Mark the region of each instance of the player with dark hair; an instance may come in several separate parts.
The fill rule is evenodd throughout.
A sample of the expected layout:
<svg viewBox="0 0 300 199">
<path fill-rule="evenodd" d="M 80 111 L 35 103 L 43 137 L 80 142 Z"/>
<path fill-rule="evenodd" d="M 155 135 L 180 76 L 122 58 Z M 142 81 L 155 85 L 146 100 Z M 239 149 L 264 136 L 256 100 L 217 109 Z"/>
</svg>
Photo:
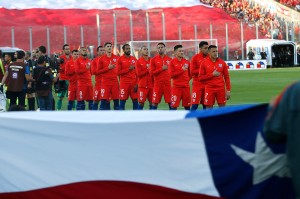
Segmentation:
<svg viewBox="0 0 300 199">
<path fill-rule="evenodd" d="M 205 84 L 202 80 L 201 82 L 199 76 L 199 71 L 202 61 L 207 57 L 208 51 L 208 42 L 206 41 L 201 41 L 199 44 L 199 53 L 192 57 L 190 70 L 190 74 L 191 74 L 193 79 L 192 88 L 192 92 L 191 99 L 192 97 L 191 105 L 192 103 L 191 109 L 192 111 L 197 110 L 199 104 L 202 104 L 204 110 L 206 107 L 204 104 Z"/>
<path fill-rule="evenodd" d="M 141 110 L 144 108 L 144 104 L 146 100 L 147 99 L 148 99 L 150 108 L 150 110 L 152 105 L 153 87 L 153 79 L 151 75 L 150 74 L 150 57 L 147 55 L 149 54 L 148 47 L 142 45 L 141 50 L 141 55 L 142 55 L 138 60 L 136 64 L 136 71 L 138 78 L 138 100 L 139 104 L 138 109 Z"/>
<path fill-rule="evenodd" d="M 114 110 L 119 110 L 119 85 L 117 75 L 116 62 L 117 64 L 118 57 L 112 53 L 112 42 L 108 42 L 104 44 L 104 47 L 106 54 L 102 56 L 99 60 L 96 73 L 102 74 L 101 89 L 101 97 L 100 110 L 106 110 L 107 108 L 107 104 L 110 97 L 113 99 L 114 103 Z"/>
<path fill-rule="evenodd" d="M 100 58 L 105 54 L 105 50 L 104 49 L 101 45 L 97 47 L 97 57 L 94 58 L 92 62 L 91 71 L 92 75 L 96 76 L 95 77 L 95 84 L 93 92 L 93 110 L 98 110 L 98 106 L 99 102 L 101 99 L 101 83 L 102 75 L 97 72 L 97 65 L 99 61 Z"/>
<path fill-rule="evenodd" d="M 67 44 L 64 44 L 63 47 L 63 55 L 60 56 L 58 60 L 58 64 L 60 65 L 59 70 L 60 75 L 58 84 L 59 82 L 60 91 L 58 94 L 58 98 L 59 98 L 57 102 L 57 110 L 61 110 L 62 104 L 62 102 L 65 96 L 67 96 L 69 81 L 68 82 L 68 77 L 65 72 L 66 63 L 72 59 L 70 48 L 71 47 Z"/>
<path fill-rule="evenodd" d="M 67 62 L 65 68 L 65 73 L 67 76 L 69 81 L 68 92 L 68 110 L 72 110 L 74 106 L 74 103 L 77 98 L 77 75 L 75 71 L 75 62 L 79 56 L 79 51 L 77 50 L 73 50 L 72 53 L 72 59 Z"/>
<path fill-rule="evenodd" d="M 137 77 L 135 67 L 137 61 L 135 57 L 131 56 L 131 49 L 129 44 L 126 44 L 121 47 L 124 53 L 121 57 L 120 56 L 117 62 L 117 74 L 119 75 L 120 83 L 120 98 L 119 96 L 120 102 L 120 110 L 125 110 L 125 105 L 126 101 L 129 97 L 130 96 L 132 100 L 133 106 L 133 110 L 137 110 L 138 106 L 138 102 L 137 97 L 138 99 L 137 90 L 138 92 Z"/>
<path fill-rule="evenodd" d="M 166 47 L 164 43 L 160 42 L 161 43 L 158 43 L 156 48 L 157 48 L 158 55 L 157 55 L 151 59 L 150 70 L 150 74 L 153 76 L 154 80 L 153 94 L 152 101 L 152 109 L 155 110 L 157 109 L 158 105 L 161 101 L 162 96 L 164 95 L 165 102 L 169 104 L 169 109 L 171 109 L 171 78 L 169 72 L 169 66 L 172 60 L 172 59 L 165 54 L 166 50 Z"/>
<path fill-rule="evenodd" d="M 200 81 L 205 81 L 205 103 L 206 107 L 212 109 L 216 100 L 220 108 L 226 105 L 226 100 L 230 100 L 230 91 L 231 87 L 229 74 L 227 65 L 222 59 L 218 58 L 218 53 L 217 46 L 211 44 L 208 48 L 209 57 L 203 61 L 200 67 L 199 78 L 200 76 Z"/>
<path fill-rule="evenodd" d="M 87 50 L 85 47 L 81 47 L 80 50 L 80 56 L 75 62 L 75 71 L 77 75 L 77 105 L 76 109 L 79 110 L 85 110 L 85 101 L 88 101 L 88 109 L 92 111 L 93 101 L 93 89 L 91 73 L 90 69 L 91 67 L 91 61 L 87 56 Z"/>
<path fill-rule="evenodd" d="M 190 110 L 191 98 L 190 91 L 190 87 L 189 83 L 190 79 L 190 75 L 189 70 L 190 66 L 190 62 L 183 57 L 184 55 L 183 46 L 181 45 L 175 45 L 174 50 L 175 58 L 171 61 L 170 66 L 170 74 L 173 81 L 171 102 L 172 110 L 176 110 L 179 106 L 181 99 L 182 101 L 182 105 L 185 109 L 186 110 Z"/>
</svg>

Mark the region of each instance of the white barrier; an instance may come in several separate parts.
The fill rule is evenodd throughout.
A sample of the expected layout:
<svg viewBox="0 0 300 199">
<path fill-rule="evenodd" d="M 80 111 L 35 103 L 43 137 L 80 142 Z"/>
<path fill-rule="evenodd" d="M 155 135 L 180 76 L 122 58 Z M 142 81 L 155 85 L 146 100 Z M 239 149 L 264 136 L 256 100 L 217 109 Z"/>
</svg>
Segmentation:
<svg viewBox="0 0 300 199">
<path fill-rule="evenodd" d="M 263 69 L 267 69 L 267 61 L 265 60 L 232 60 L 228 61 L 224 61 L 227 63 L 229 71 L 230 70 L 246 70 Z"/>
</svg>

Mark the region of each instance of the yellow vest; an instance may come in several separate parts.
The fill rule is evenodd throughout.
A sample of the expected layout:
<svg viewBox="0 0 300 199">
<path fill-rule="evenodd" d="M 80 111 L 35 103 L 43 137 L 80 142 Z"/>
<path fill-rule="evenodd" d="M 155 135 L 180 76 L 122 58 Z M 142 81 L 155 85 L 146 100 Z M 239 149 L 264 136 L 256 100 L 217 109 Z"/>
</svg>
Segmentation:
<svg viewBox="0 0 300 199">
<path fill-rule="evenodd" d="M 4 76 L 5 73 L 4 69 L 1 58 L 0 59 L 0 69 L 2 72 Z"/>
</svg>

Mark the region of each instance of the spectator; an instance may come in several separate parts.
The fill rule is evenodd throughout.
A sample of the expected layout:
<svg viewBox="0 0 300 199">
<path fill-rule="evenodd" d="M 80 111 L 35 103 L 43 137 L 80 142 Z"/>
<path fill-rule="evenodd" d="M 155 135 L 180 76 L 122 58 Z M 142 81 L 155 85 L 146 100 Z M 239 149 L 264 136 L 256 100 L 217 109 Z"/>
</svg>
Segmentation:
<svg viewBox="0 0 300 199">
<path fill-rule="evenodd" d="M 263 47 L 261 53 L 260 51 L 261 58 L 262 60 L 266 60 L 267 59 L 267 55 L 265 51 L 264 52 L 264 48 Z"/>
<path fill-rule="evenodd" d="M 233 59 L 236 60 L 240 60 L 240 56 L 237 50 L 234 52 L 234 54 Z"/>
<path fill-rule="evenodd" d="M 280 28 L 280 24 L 271 11 L 267 9 L 263 10 L 260 6 L 253 6 L 248 3 L 250 2 L 245 1 L 233 0 L 227 1 L 229 0 L 222 1 L 224 0 L 200 0 L 201 2 L 212 5 L 214 7 L 220 8 L 227 12 L 228 14 L 234 18 L 237 18 L 239 21 L 247 23 L 250 27 L 254 27 L 255 24 L 258 23 L 260 30 L 261 33 L 267 38 L 271 38 L 271 32 L 267 30 L 275 29 L 279 29 Z M 266 13 L 264 14 L 261 13 Z"/>
<path fill-rule="evenodd" d="M 248 54 L 247 53 L 248 60 L 254 60 L 254 54 L 251 48 L 250 47 Z"/>
</svg>

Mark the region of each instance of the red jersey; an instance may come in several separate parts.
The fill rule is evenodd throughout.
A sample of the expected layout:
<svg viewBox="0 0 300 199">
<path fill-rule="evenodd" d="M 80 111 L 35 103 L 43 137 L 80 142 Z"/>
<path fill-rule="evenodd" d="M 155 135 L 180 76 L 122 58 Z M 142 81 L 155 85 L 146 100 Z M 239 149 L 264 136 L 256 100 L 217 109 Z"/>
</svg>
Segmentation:
<svg viewBox="0 0 300 199">
<path fill-rule="evenodd" d="M 205 58 L 206 60 L 207 55 L 204 55 L 203 53 L 199 53 L 192 57 L 190 71 L 190 73 L 193 79 L 193 85 L 196 84 L 200 84 L 204 86 L 204 82 L 200 82 L 199 73 L 200 68 L 201 64 L 202 63 Z"/>
<path fill-rule="evenodd" d="M 189 87 L 190 76 L 189 72 L 190 62 L 187 60 L 183 58 L 180 60 L 177 58 L 175 58 L 171 61 L 169 69 L 171 77 L 173 80 L 173 86 L 178 87 Z M 182 68 L 183 67 L 187 68 L 188 69 L 184 71 Z"/>
<path fill-rule="evenodd" d="M 97 72 L 97 67 L 99 60 L 102 57 L 97 56 L 99 57 L 94 58 L 91 64 L 91 74 L 94 75 L 95 75 L 95 87 L 97 87 L 101 86 L 102 75 Z"/>
<path fill-rule="evenodd" d="M 119 57 L 113 54 L 109 57 L 105 54 L 99 59 L 96 73 L 102 74 L 102 79 L 101 84 L 110 85 L 118 82 L 117 75 L 117 68 L 110 69 L 108 68 L 109 64 L 116 64 Z"/>
<path fill-rule="evenodd" d="M 169 83 L 171 78 L 169 72 L 169 70 L 163 70 L 162 67 L 163 65 L 167 65 L 169 68 L 170 62 L 171 64 L 172 59 L 166 55 L 165 54 L 162 58 L 160 55 L 157 55 L 151 59 L 150 66 L 150 72 L 154 79 L 154 84 L 160 84 Z"/>
<path fill-rule="evenodd" d="M 69 86 L 76 87 L 77 83 L 77 76 L 75 72 L 75 61 L 72 59 L 68 61 L 65 66 L 65 73 L 69 81 Z"/>
<path fill-rule="evenodd" d="M 200 79 L 201 81 L 205 81 L 206 88 L 214 88 L 212 89 L 220 88 L 224 88 L 224 80 L 225 82 L 225 83 L 227 91 L 230 91 L 231 87 L 229 74 L 227 65 L 222 59 L 218 58 L 217 58 L 215 62 L 212 61 L 210 57 L 209 57 L 203 61 L 201 65 L 199 73 Z M 220 76 L 213 76 L 213 73 L 216 69 L 219 73 L 220 71 Z"/>
<path fill-rule="evenodd" d="M 143 88 L 153 88 L 153 80 L 151 75 L 150 74 L 150 62 L 151 58 L 147 58 L 149 59 L 147 60 L 143 57 L 140 57 L 136 63 L 136 71 L 138 78 L 138 87 Z"/>
<path fill-rule="evenodd" d="M 65 73 L 65 68 L 68 61 L 72 60 L 72 55 L 71 57 L 70 55 L 68 59 L 66 55 L 62 55 L 58 58 L 60 58 L 60 60 L 64 60 L 62 64 L 60 64 L 60 68 L 59 71 L 60 75 L 59 79 L 62 80 L 68 80 L 68 77 Z"/>
<path fill-rule="evenodd" d="M 119 75 L 120 79 L 120 84 L 124 84 L 135 82 L 137 81 L 136 71 L 134 69 L 130 70 L 129 69 L 130 66 L 133 65 L 135 66 L 137 61 L 135 57 L 131 56 L 128 57 L 124 55 L 122 55 L 117 61 L 117 74 Z"/>
<path fill-rule="evenodd" d="M 92 82 L 90 69 L 87 69 L 86 65 L 91 64 L 91 60 L 87 58 L 80 56 L 75 62 L 75 71 L 77 75 L 77 80 L 78 86 L 92 86 Z"/>
</svg>

